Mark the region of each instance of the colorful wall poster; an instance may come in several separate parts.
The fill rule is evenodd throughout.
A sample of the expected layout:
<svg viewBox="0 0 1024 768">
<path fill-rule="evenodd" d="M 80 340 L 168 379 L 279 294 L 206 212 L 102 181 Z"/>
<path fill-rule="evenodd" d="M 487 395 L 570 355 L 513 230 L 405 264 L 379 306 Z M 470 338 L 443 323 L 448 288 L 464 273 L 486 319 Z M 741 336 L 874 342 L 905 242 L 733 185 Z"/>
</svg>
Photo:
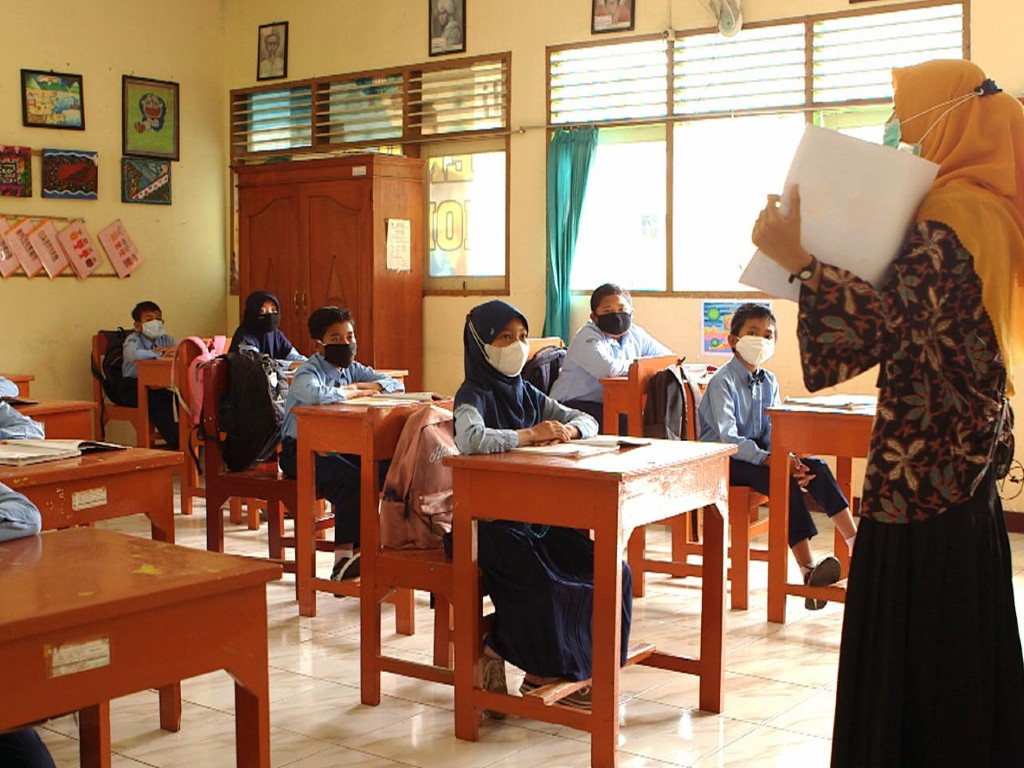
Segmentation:
<svg viewBox="0 0 1024 768">
<path fill-rule="evenodd" d="M 731 354 L 732 350 L 728 342 L 732 317 L 738 308 L 749 301 L 737 301 L 703 300 L 702 305 L 702 351 L 706 354 Z M 770 308 L 770 302 L 764 301 L 753 302 L 761 304 Z"/>
<path fill-rule="evenodd" d="M 32 197 L 31 170 L 31 151 L 30 147 L 12 146 L 0 146 L 0 196 L 21 197 Z"/>
<path fill-rule="evenodd" d="M 142 262 L 141 256 L 121 220 L 116 220 L 98 233 L 98 237 L 116 272 L 120 278 L 127 278 Z"/>
<path fill-rule="evenodd" d="M 58 233 L 52 221 L 45 218 L 28 236 L 29 241 L 41 261 L 48 276 L 52 279 L 69 266 L 69 261 L 58 239 Z"/>
<path fill-rule="evenodd" d="M 81 280 L 87 277 L 100 265 L 102 257 L 93 242 L 83 220 L 75 220 L 58 233 L 58 238 L 66 253 L 72 268 Z"/>
<path fill-rule="evenodd" d="M 92 151 L 79 151 L 52 149 L 42 149 L 42 197 L 83 200 L 97 200 L 98 184 L 98 171 L 96 163 L 97 153 Z"/>
</svg>

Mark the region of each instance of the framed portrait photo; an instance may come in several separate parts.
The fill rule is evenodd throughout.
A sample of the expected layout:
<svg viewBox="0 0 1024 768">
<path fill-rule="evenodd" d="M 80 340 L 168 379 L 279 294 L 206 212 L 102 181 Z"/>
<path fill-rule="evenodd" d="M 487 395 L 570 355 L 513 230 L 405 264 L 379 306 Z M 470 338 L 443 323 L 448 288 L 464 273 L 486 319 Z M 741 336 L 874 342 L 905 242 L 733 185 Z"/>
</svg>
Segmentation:
<svg viewBox="0 0 1024 768">
<path fill-rule="evenodd" d="M 27 127 L 38 127 L 77 130 L 85 130 L 85 117 L 83 95 L 83 81 L 80 75 L 21 69 L 21 80 L 23 125 Z"/>
<path fill-rule="evenodd" d="M 277 79 L 287 77 L 287 60 L 288 22 L 275 22 L 258 27 L 257 81 Z"/>
<path fill-rule="evenodd" d="M 179 160 L 179 139 L 180 117 L 179 88 L 177 83 L 124 75 L 122 79 L 122 122 L 123 154 L 127 156 L 153 157 L 174 160 Z"/>
<path fill-rule="evenodd" d="M 592 34 L 633 30 L 635 23 L 635 0 L 592 0 Z"/>
<path fill-rule="evenodd" d="M 466 52 L 466 0 L 428 0 L 429 20 L 429 56 Z"/>
</svg>

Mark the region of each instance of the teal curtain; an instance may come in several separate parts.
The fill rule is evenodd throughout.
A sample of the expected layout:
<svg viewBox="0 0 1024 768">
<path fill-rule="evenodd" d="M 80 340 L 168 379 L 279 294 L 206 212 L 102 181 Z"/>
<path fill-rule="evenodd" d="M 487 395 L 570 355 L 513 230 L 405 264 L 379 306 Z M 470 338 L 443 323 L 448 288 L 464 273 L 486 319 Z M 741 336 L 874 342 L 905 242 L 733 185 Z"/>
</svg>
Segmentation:
<svg viewBox="0 0 1024 768">
<path fill-rule="evenodd" d="M 548 261 L 546 292 L 546 308 L 543 336 L 559 336 L 568 343 L 570 330 L 570 279 L 584 197 L 590 168 L 596 149 L 598 138 L 598 128 L 586 127 L 572 130 L 560 129 L 556 131 L 549 147 L 547 169 L 547 205 Z"/>
</svg>

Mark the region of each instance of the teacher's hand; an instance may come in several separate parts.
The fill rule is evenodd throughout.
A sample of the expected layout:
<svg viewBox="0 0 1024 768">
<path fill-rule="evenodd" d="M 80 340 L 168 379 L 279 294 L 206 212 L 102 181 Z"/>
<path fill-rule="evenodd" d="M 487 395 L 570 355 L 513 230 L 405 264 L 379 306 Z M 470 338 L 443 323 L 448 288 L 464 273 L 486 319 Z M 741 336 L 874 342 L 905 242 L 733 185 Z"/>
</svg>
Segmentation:
<svg viewBox="0 0 1024 768">
<path fill-rule="evenodd" d="M 798 272 L 811 262 L 811 255 L 802 247 L 800 235 L 801 221 L 799 188 L 794 186 L 790 211 L 787 217 L 782 214 L 780 206 L 780 195 L 768 195 L 767 205 L 760 213 L 752 231 L 752 241 L 759 249 L 786 271 L 792 274 Z"/>
</svg>

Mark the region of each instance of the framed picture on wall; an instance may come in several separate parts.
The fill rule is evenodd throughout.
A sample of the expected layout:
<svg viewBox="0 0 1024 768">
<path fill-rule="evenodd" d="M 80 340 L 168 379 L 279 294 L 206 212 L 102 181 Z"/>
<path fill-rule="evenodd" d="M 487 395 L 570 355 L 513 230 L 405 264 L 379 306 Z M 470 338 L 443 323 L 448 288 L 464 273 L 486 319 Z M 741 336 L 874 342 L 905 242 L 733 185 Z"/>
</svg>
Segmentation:
<svg viewBox="0 0 1024 768">
<path fill-rule="evenodd" d="M 275 22 L 258 27 L 257 81 L 285 78 L 287 74 L 288 22 Z"/>
<path fill-rule="evenodd" d="M 121 199 L 123 203 L 139 203 L 168 205 L 172 204 L 171 187 L 171 164 L 169 160 L 134 158 L 125 157 L 121 159 Z"/>
<path fill-rule="evenodd" d="M 29 127 L 38 127 L 77 130 L 85 130 L 85 120 L 82 76 L 73 74 L 49 72 L 21 69 L 21 80 L 23 125 Z"/>
<path fill-rule="evenodd" d="M 179 134 L 180 120 L 179 87 L 178 83 L 124 75 L 122 79 L 122 124 L 123 154 L 127 156 L 153 157 L 174 160 L 179 160 Z"/>
<path fill-rule="evenodd" d="M 428 0 L 429 18 L 429 55 L 433 56 L 454 53 L 466 52 L 466 0 Z"/>
<path fill-rule="evenodd" d="M 592 34 L 634 30 L 635 0 L 593 0 L 592 15 Z"/>
</svg>

